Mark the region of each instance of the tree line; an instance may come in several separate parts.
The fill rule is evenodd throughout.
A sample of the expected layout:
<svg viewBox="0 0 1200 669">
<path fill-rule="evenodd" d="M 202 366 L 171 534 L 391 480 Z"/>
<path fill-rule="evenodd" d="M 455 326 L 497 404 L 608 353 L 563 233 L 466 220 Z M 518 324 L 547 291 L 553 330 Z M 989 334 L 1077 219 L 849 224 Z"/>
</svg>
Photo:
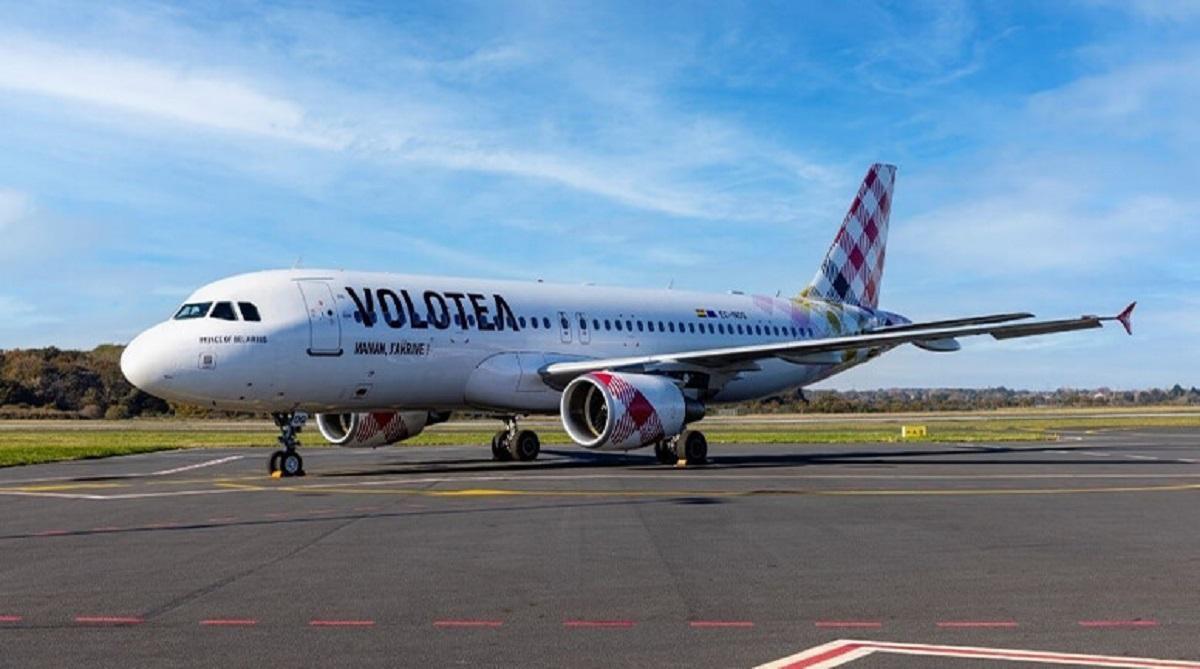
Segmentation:
<svg viewBox="0 0 1200 669">
<path fill-rule="evenodd" d="M 123 419 L 137 417 L 229 417 L 233 414 L 166 402 L 134 388 L 120 372 L 119 361 L 123 346 L 105 344 L 90 351 L 62 350 L 54 347 L 0 351 L 0 418 Z M 865 413 L 971 410 L 1010 408 L 1174 405 L 1200 405 L 1200 390 L 1177 385 L 1169 389 L 1122 390 L 1100 389 L 1061 389 L 1053 391 L 1035 391 L 1000 388 L 971 389 L 967 388 L 889 389 L 862 391 L 797 391 L 735 406 L 738 413 Z"/>
</svg>

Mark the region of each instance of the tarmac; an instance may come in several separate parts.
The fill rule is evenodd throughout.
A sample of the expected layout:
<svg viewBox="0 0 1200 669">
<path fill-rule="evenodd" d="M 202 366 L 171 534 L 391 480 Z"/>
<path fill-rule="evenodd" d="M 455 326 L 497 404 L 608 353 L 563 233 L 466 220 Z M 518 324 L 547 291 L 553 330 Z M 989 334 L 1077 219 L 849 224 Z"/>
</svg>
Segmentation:
<svg viewBox="0 0 1200 669">
<path fill-rule="evenodd" d="M 1200 667 L 1200 431 L 1142 430 L 1075 434 L 1057 442 L 982 444 L 711 445 L 708 466 L 671 467 L 655 464 L 652 453 L 608 454 L 549 447 L 535 463 L 494 463 L 486 446 L 385 448 L 377 450 L 303 449 L 308 477 L 272 480 L 262 449 L 196 449 L 0 470 L 0 666 L 292 666 L 753 667 L 793 656 L 776 667 L 997 667 L 994 657 L 1022 667 L 1084 653 L 1090 666 Z"/>
</svg>

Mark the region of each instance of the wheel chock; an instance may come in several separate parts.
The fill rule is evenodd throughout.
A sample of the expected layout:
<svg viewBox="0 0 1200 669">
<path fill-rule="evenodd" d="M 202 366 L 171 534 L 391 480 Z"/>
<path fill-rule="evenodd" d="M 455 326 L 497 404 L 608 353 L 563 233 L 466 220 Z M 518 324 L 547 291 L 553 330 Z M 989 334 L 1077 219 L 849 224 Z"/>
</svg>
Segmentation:
<svg viewBox="0 0 1200 669">
<path fill-rule="evenodd" d="M 679 468 L 682 468 L 687 466 L 687 460 L 683 458 L 679 458 L 676 463 L 675 466 Z"/>
<path fill-rule="evenodd" d="M 272 472 L 271 471 L 270 477 L 276 479 L 282 478 L 282 472 L 281 470 L 277 470 Z"/>
</svg>

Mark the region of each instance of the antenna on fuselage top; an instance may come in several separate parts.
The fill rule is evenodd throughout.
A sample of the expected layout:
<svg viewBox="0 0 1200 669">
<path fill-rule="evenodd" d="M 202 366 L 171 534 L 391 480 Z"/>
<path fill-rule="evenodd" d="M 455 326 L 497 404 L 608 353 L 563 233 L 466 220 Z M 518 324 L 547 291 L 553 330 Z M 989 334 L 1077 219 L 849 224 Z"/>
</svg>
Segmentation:
<svg viewBox="0 0 1200 669">
<path fill-rule="evenodd" d="M 300 268 L 302 264 L 303 258 L 302 256 L 298 256 L 294 262 L 291 269 L 295 270 L 296 269 Z"/>
<path fill-rule="evenodd" d="M 673 276 L 669 281 L 667 288 L 668 290 L 673 289 L 673 287 L 674 281 Z"/>
</svg>

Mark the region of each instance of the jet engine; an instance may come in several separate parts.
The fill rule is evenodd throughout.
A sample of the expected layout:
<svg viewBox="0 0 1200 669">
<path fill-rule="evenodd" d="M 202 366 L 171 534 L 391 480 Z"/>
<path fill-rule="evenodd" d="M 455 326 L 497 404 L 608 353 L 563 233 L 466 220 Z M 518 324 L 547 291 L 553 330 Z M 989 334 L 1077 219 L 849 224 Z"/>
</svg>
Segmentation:
<svg viewBox="0 0 1200 669">
<path fill-rule="evenodd" d="M 322 436 L 332 444 L 343 447 L 362 448 L 389 445 L 416 436 L 427 426 L 447 420 L 449 413 L 435 413 L 423 411 L 405 411 L 397 412 L 317 414 L 317 425 Z"/>
<path fill-rule="evenodd" d="M 593 372 L 575 378 L 566 386 L 561 398 L 561 415 L 566 432 L 577 443 L 586 448 L 600 450 L 632 450 L 680 434 L 686 424 L 701 419 L 705 413 L 701 402 L 686 397 L 673 380 L 665 376 L 603 372 Z"/>
</svg>

